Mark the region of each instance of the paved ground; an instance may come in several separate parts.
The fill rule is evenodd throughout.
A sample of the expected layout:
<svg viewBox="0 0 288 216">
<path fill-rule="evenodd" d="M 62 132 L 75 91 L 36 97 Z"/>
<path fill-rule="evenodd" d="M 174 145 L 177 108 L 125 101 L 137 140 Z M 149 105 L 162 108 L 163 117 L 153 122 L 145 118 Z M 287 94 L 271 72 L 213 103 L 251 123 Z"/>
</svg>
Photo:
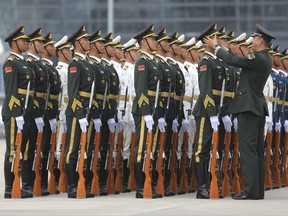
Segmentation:
<svg viewBox="0 0 288 216">
<path fill-rule="evenodd" d="M 288 216 L 288 188 L 284 188 L 266 192 L 265 200 L 257 201 L 237 201 L 227 198 L 220 200 L 199 200 L 195 199 L 195 194 L 189 194 L 173 197 L 165 198 L 154 200 L 143 200 L 135 199 L 135 192 L 127 194 L 113 195 L 105 197 L 97 197 L 89 199 L 75 200 L 66 198 L 66 194 L 54 195 L 46 197 L 35 197 L 31 199 L 18 199 L 8 200 L 3 198 L 4 185 L 3 168 L 3 158 L 5 147 L 4 139 L 0 140 L 0 215 L 6 216 L 15 215 L 28 216 L 51 215 L 70 216 L 79 215 L 83 216 L 88 215 L 125 215 L 142 216 L 146 215 L 155 216 L 159 216 L 163 215 L 168 216 L 190 215 L 200 216 L 204 215 L 223 216 L 247 216 L 251 215 L 256 216 L 263 216 L 267 215 L 276 216 Z"/>
</svg>

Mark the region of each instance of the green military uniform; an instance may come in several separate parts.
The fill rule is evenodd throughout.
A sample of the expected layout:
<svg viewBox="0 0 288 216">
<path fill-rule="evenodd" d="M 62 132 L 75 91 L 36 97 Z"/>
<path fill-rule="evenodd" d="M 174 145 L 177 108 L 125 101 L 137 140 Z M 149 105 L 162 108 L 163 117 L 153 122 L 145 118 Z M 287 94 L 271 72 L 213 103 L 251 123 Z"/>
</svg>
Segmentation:
<svg viewBox="0 0 288 216">
<path fill-rule="evenodd" d="M 35 74 L 35 90 L 34 99 L 33 104 L 34 102 L 33 117 L 34 119 L 39 118 L 43 118 L 45 110 L 45 102 L 48 85 L 49 79 L 49 75 L 46 70 L 45 66 L 41 62 L 39 57 L 32 54 L 28 52 L 28 55 L 26 60 L 28 64 Z M 30 173 L 30 180 L 27 179 L 27 188 L 32 191 L 34 183 L 34 178 L 35 174 L 32 170 L 36 145 L 38 130 L 35 121 L 32 121 L 31 124 L 30 143 L 24 154 L 24 158 L 22 168 L 22 172 L 26 172 Z M 44 39 L 41 35 L 43 29 L 39 28 L 30 34 L 29 33 L 30 42 L 32 42 L 36 50 L 35 41 L 44 41 Z M 44 123 L 49 125 L 49 122 L 43 119 Z M 43 140 L 45 140 L 45 136 L 43 134 Z M 26 182 L 23 187 L 26 188 Z M 44 134 L 44 127 L 43 132 Z M 35 51 L 38 52 L 38 50 Z M 43 168 L 44 169 L 47 167 Z"/>
<path fill-rule="evenodd" d="M 244 180 L 244 188 L 245 194 L 235 198 L 244 199 L 264 199 L 264 131 L 265 117 L 268 113 L 267 105 L 263 93 L 263 89 L 271 70 L 271 61 L 269 57 L 267 49 L 250 54 L 245 57 L 239 57 L 224 50 L 218 46 L 215 50 L 217 56 L 227 63 L 237 67 L 242 68 L 239 85 L 234 99 L 228 107 L 229 112 L 236 115 L 238 122 L 239 145 L 241 156 L 241 162 Z M 268 31 L 258 24 L 256 26 L 256 32 L 253 36 L 262 37 L 268 45 L 272 38 L 274 38 Z"/>
<path fill-rule="evenodd" d="M 67 180 L 68 194 L 68 198 L 76 198 L 76 193 L 78 180 L 78 176 L 76 168 L 81 135 L 81 130 L 79 120 L 87 118 L 88 123 L 90 123 L 91 115 L 87 116 L 88 109 L 92 85 L 95 79 L 94 73 L 91 68 L 84 54 L 77 52 L 75 52 L 74 56 L 68 67 L 68 93 L 69 101 L 66 109 L 67 131 L 66 136 L 65 163 L 65 167 Z M 86 33 L 86 27 L 87 26 L 83 25 L 71 36 L 67 40 L 73 44 L 77 41 L 79 42 L 80 38 L 89 37 L 90 35 Z M 86 194 L 88 198 L 92 196 L 87 189 Z M 93 107 L 98 105 L 92 102 L 91 110 L 93 110 Z M 89 140 L 89 133 L 87 136 L 87 140 Z"/>
<path fill-rule="evenodd" d="M 51 60 L 42 58 L 42 63 L 45 67 L 49 78 L 49 83 L 50 87 L 49 92 L 49 96 L 47 95 L 48 98 L 47 109 L 44 116 L 45 122 L 48 122 L 54 119 L 58 119 L 59 113 L 59 95 L 61 91 L 61 81 L 57 69 L 53 66 L 53 62 Z M 45 124 L 43 132 L 43 137 L 44 137 L 42 145 L 42 161 L 41 159 L 42 164 L 41 177 L 42 195 L 48 194 L 47 190 L 48 184 L 48 170 L 46 169 L 48 160 L 49 152 L 51 148 L 51 130 L 49 124 Z M 44 44 L 44 48 L 49 45 L 54 45 L 55 43 L 51 36 L 51 33 L 49 33 L 44 37 L 45 39 Z M 59 174 L 59 170 L 55 169 L 56 182 L 58 182 Z"/>
<path fill-rule="evenodd" d="M 154 123 L 157 122 L 158 118 L 164 116 L 163 109 L 163 104 L 159 103 L 155 99 L 157 88 L 157 83 L 161 81 L 161 72 L 159 69 L 157 64 L 153 60 L 153 56 L 147 53 L 142 51 L 139 57 L 135 63 L 134 79 L 135 83 L 134 82 L 136 96 L 133 102 L 132 111 L 136 127 L 136 140 L 134 162 L 135 162 L 134 169 L 135 167 L 136 187 L 136 198 L 143 198 L 144 177 L 144 173 L 142 171 L 144 158 L 144 154 L 146 147 L 146 139 L 148 130 L 145 121 L 144 116 L 149 115 L 153 117 Z M 149 27 L 145 29 L 133 38 L 138 39 L 138 43 L 143 39 L 150 37 L 155 37 L 154 29 L 154 25 L 150 25 Z M 153 198 L 163 197 L 155 193 L 155 189 L 153 186 Z M 157 124 L 153 124 L 153 133 L 154 135 L 157 129 Z M 154 111 L 155 103 L 157 108 Z"/>
<path fill-rule="evenodd" d="M 95 112 L 95 118 L 101 118 L 102 125 L 101 128 L 101 143 L 108 143 L 109 129 L 107 123 L 108 117 L 113 119 L 113 114 L 111 114 L 109 106 L 109 75 L 106 70 L 101 63 L 101 59 L 94 56 L 89 56 L 89 63 L 93 72 L 95 76 L 95 86 L 98 86 L 95 90 L 95 100 L 98 105 L 98 109 L 92 110 L 91 114 Z M 89 40 L 92 44 L 98 41 L 105 41 L 105 39 L 101 37 L 101 30 L 97 30 L 96 32 L 92 34 Z M 103 166 L 103 170 L 101 168 L 102 174 L 99 169 L 99 176 L 100 182 L 104 183 L 103 177 L 103 173 L 105 162 L 104 158 L 106 158 L 107 148 L 106 152 L 101 148 L 101 159 Z M 92 129 L 91 133 L 91 137 L 89 147 L 91 148 L 90 152 L 94 151 L 94 145 L 95 129 Z M 92 178 L 92 172 L 90 169 L 86 169 L 87 174 L 86 175 L 86 184 L 91 184 Z M 107 195 L 106 190 L 102 189 L 106 183 L 101 185 L 102 187 L 100 192 L 100 196 Z M 87 164 L 90 164 L 88 160 L 93 158 L 88 156 L 87 160 Z M 106 99 L 105 96 L 105 91 L 107 85 Z M 94 157 L 98 157 L 98 155 L 94 155 Z M 104 105 L 104 98 L 105 100 L 105 108 Z"/>
<path fill-rule="evenodd" d="M 4 99 L 2 113 L 2 117 L 5 127 L 6 149 L 4 159 L 4 167 L 5 187 L 4 198 L 11 198 L 12 187 L 14 179 L 14 175 L 11 171 L 13 156 L 16 150 L 15 142 L 17 130 L 17 127 L 15 119 L 16 117 L 23 116 L 25 123 L 22 132 L 22 147 L 21 151 L 23 155 L 29 141 L 29 137 L 32 115 L 34 87 L 34 76 L 33 72 L 25 61 L 23 56 L 12 52 L 3 65 L 3 73 L 5 92 L 6 97 Z M 24 27 L 22 26 L 8 36 L 4 41 L 7 42 L 17 41 L 19 39 L 29 39 L 24 33 Z M 25 103 L 25 99 L 27 91 L 27 86 L 30 81 L 30 89 L 27 108 L 24 115 L 23 111 Z M 22 173 L 22 178 L 29 178 L 28 173 Z M 24 190 L 22 196 L 23 198 L 28 197 Z M 30 192 L 29 197 L 33 196 Z"/>
</svg>

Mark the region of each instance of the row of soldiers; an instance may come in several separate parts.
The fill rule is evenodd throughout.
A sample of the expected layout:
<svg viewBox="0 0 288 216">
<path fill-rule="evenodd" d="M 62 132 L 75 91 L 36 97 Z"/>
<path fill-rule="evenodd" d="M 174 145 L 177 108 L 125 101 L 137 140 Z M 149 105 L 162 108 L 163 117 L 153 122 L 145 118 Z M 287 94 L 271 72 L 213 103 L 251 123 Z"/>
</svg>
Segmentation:
<svg viewBox="0 0 288 216">
<path fill-rule="evenodd" d="M 15 169 L 15 155 L 17 146 L 21 146 L 22 158 L 21 162 L 22 198 L 67 192 L 69 198 L 80 198 L 111 194 L 136 190 L 136 198 L 158 198 L 197 191 L 197 198 L 209 198 L 210 190 L 209 185 L 210 154 L 212 131 L 218 131 L 219 123 L 219 158 L 224 159 L 224 143 L 225 132 L 237 131 L 237 119 L 232 129 L 232 117 L 227 111 L 227 107 L 234 96 L 241 69 L 226 65 L 200 44 L 206 36 L 218 35 L 220 44 L 236 54 L 245 56 L 250 53 L 251 40 L 246 40 L 244 34 L 235 39 L 233 31 L 226 35 L 224 26 L 218 30 L 214 23 L 198 37 L 198 43 L 194 37 L 186 43 L 183 36 L 179 37 L 177 31 L 168 37 L 165 27 L 155 34 L 153 25 L 146 28 L 125 44 L 121 45 L 121 36 L 114 38 L 111 33 L 102 38 L 100 29 L 89 35 L 84 24 L 70 37 L 65 36 L 58 42 L 53 41 L 51 33 L 41 37 L 41 28 L 26 36 L 22 26 L 5 39 L 11 48 L 11 53 L 3 67 L 3 72 L 6 95 L 2 113 L 6 131 L 5 176 L 5 198 L 13 197 L 13 183 L 17 176 Z M 283 100 L 280 95 L 284 92 L 279 80 L 273 77 L 274 85 L 267 84 L 271 90 L 267 90 L 267 103 L 274 101 L 273 114 L 265 120 L 268 132 L 273 130 L 272 116 L 277 133 L 285 123 L 283 118 L 276 122 L 276 113 L 281 113 Z M 286 59 L 286 52 L 280 56 L 276 48 L 269 51 L 274 58 Z M 222 174 L 219 170 L 218 183 L 220 193 Z M 215 110 L 222 119 L 221 123 L 212 114 Z M 54 68 L 52 59 L 58 56 L 58 65 Z M 22 131 L 22 141 L 17 143 L 19 131 Z M 196 117 L 210 117 L 210 122 Z M 21 54 L 25 52 L 29 53 L 25 60 Z M 234 150 L 234 141 L 230 148 Z M 273 92 L 275 97 L 268 97 Z M 233 189 L 236 194 L 241 192 Z M 223 89 L 223 79 L 226 83 Z"/>
</svg>

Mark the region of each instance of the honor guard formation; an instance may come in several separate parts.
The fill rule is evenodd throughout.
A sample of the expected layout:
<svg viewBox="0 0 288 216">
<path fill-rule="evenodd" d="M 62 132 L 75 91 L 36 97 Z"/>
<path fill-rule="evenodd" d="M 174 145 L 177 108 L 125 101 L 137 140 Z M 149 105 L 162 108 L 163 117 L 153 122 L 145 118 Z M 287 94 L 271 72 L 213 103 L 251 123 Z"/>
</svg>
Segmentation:
<svg viewBox="0 0 288 216">
<path fill-rule="evenodd" d="M 176 32 L 168 34 L 166 27 L 155 31 L 153 24 L 141 31 L 124 44 L 120 35 L 116 37 L 111 33 L 103 37 L 100 28 L 90 35 L 84 24 L 73 34 L 56 41 L 50 32 L 43 36 L 41 27 L 29 34 L 25 34 L 23 25 L 12 33 L 4 40 L 9 44 L 11 51 L 3 66 L 3 74 L 5 86 L 5 96 L 2 113 L 6 137 L 6 149 L 4 161 L 5 190 L 3 198 L 29 198 L 54 194 L 67 193 L 68 198 L 88 198 L 136 191 L 135 198 L 159 198 L 196 192 L 196 199 L 216 199 L 230 196 L 234 199 L 264 199 L 264 191 L 288 186 L 287 159 L 288 135 L 288 50 L 272 45 L 273 34 L 257 23 L 254 34 L 248 38 L 245 32 L 237 37 L 233 30 L 227 33 L 224 26 L 219 29 L 215 23 L 206 28 L 197 38 L 188 39 Z M 52 63 L 57 58 L 58 66 Z"/>
</svg>

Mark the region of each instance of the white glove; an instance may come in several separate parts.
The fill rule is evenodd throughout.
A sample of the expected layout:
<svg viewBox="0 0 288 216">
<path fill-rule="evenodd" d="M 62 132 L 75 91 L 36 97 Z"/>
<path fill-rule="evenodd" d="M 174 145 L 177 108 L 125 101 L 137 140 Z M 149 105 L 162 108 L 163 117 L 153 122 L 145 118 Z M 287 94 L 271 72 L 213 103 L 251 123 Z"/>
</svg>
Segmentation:
<svg viewBox="0 0 288 216">
<path fill-rule="evenodd" d="M 188 132 L 189 128 L 189 121 L 187 119 L 183 119 L 182 122 L 183 131 L 186 132 Z"/>
<path fill-rule="evenodd" d="M 161 132 L 165 132 L 165 127 L 167 124 L 164 118 L 159 118 L 158 121 L 158 127 L 160 131 Z"/>
<path fill-rule="evenodd" d="M 273 129 L 273 122 L 269 122 L 271 121 L 267 122 L 266 121 L 267 128 L 270 133 Z M 285 128 L 285 123 L 284 126 Z M 288 122 L 287 121 L 287 123 L 288 123 Z"/>
<path fill-rule="evenodd" d="M 54 133 L 57 131 L 57 124 L 58 126 L 56 118 L 53 119 L 49 120 L 50 128 L 53 134 Z"/>
<path fill-rule="evenodd" d="M 135 122 L 134 121 L 130 121 L 131 133 L 132 131 L 132 133 L 136 131 Z"/>
<path fill-rule="evenodd" d="M 172 124 L 172 128 L 173 132 L 177 133 L 178 131 L 178 127 L 179 125 L 177 119 L 174 119 Z"/>
<path fill-rule="evenodd" d="M 153 128 L 154 122 L 152 116 L 153 115 L 145 115 L 144 117 L 146 124 L 147 129 L 150 131 L 152 131 L 152 126 Z"/>
<path fill-rule="evenodd" d="M 88 122 L 86 118 L 83 118 L 78 120 L 80 125 L 81 131 L 83 132 L 87 132 L 87 130 Z"/>
<path fill-rule="evenodd" d="M 231 132 L 232 122 L 229 116 L 227 115 L 223 117 L 222 116 L 222 121 L 224 125 L 224 127 L 227 132 Z"/>
<path fill-rule="evenodd" d="M 237 133 L 238 129 L 238 119 L 236 118 L 235 117 L 233 121 L 234 129 Z"/>
<path fill-rule="evenodd" d="M 55 151 L 55 156 L 56 160 L 60 160 L 61 155 L 61 151 Z"/>
<path fill-rule="evenodd" d="M 115 126 L 116 124 L 114 118 L 109 118 L 111 119 L 107 119 L 109 120 L 107 121 L 110 132 L 113 133 L 115 132 Z"/>
<path fill-rule="evenodd" d="M 275 132 L 281 132 L 281 123 L 280 122 L 276 122 L 275 125 Z"/>
<path fill-rule="evenodd" d="M 42 117 L 39 117 L 35 119 L 36 127 L 37 125 L 38 132 L 43 132 L 43 129 L 44 125 L 45 125 Z"/>
<path fill-rule="evenodd" d="M 96 132 L 100 132 L 102 124 L 102 122 L 100 118 L 95 119 L 93 120 L 94 124 L 94 127 Z"/>
<path fill-rule="evenodd" d="M 124 126 L 123 121 L 120 119 L 118 119 L 118 121 L 116 125 L 118 131 L 122 131 Z"/>
<path fill-rule="evenodd" d="M 15 118 L 17 126 L 19 130 L 23 130 L 23 126 L 25 123 L 23 116 L 19 116 Z"/>
<path fill-rule="evenodd" d="M 220 123 L 218 117 L 216 116 L 211 116 L 210 118 L 211 126 L 215 133 L 216 132 L 218 131 L 218 127 Z"/>
<path fill-rule="evenodd" d="M 113 153 L 113 158 L 116 158 L 117 156 L 117 151 L 114 150 Z"/>
<path fill-rule="evenodd" d="M 285 132 L 288 132 L 288 120 L 285 120 L 284 123 L 284 128 Z"/>
<path fill-rule="evenodd" d="M 60 119 L 60 127 L 61 127 L 63 132 L 65 133 L 67 130 L 67 128 L 66 119 L 62 119 L 61 121 Z"/>
</svg>

